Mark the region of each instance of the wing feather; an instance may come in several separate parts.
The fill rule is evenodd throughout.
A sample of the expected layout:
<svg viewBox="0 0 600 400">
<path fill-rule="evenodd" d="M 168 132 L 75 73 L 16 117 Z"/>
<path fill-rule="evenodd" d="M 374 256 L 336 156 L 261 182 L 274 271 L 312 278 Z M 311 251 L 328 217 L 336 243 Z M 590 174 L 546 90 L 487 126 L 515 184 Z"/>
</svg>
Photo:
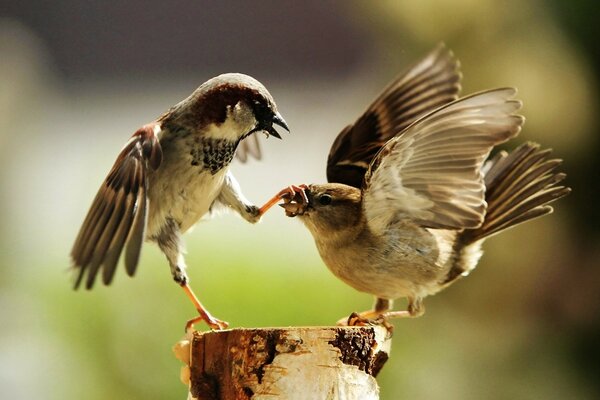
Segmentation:
<svg viewBox="0 0 600 400">
<path fill-rule="evenodd" d="M 159 167 L 162 161 L 162 150 L 157 135 L 157 125 L 146 125 L 137 131 L 123 149 L 96 196 L 80 230 L 71 253 L 74 268 L 76 272 L 75 289 L 85 280 L 86 289 L 92 288 L 98 274 L 102 269 L 102 279 L 105 284 L 111 283 L 121 254 L 126 246 L 126 270 L 131 275 L 135 271 L 144 237 L 147 214 L 147 205 L 146 190 L 148 172 Z"/>
<path fill-rule="evenodd" d="M 433 110 L 456 99 L 460 90 L 461 75 L 459 71 L 459 63 L 445 45 L 441 44 L 419 62 L 397 77 L 378 97 L 355 123 L 347 127 L 337 136 L 330 150 L 327 165 L 327 181 L 341 183 L 360 188 L 365 174 L 372 159 L 387 141 L 401 132 L 419 117 Z"/>
<path fill-rule="evenodd" d="M 136 211 L 132 228 L 127 239 L 127 245 L 125 255 L 125 263 L 126 271 L 130 277 L 134 275 L 138 264 L 142 246 L 145 236 L 145 232 L 147 225 L 147 215 L 148 199 L 146 195 L 146 187 L 142 186 L 136 201 Z"/>
<path fill-rule="evenodd" d="M 529 220 L 553 212 L 550 203 L 570 193 L 570 188 L 559 185 L 566 177 L 564 173 L 557 171 L 563 160 L 550 158 L 551 149 L 541 149 L 539 145 L 534 143 L 524 143 L 510 153 L 501 152 L 489 162 L 485 176 L 486 192 L 486 199 L 488 207 L 484 222 L 479 228 L 462 232 L 460 240 L 464 243 L 468 244 L 493 235 L 503 230 Z"/>
<path fill-rule="evenodd" d="M 521 102 L 512 99 L 516 93 L 515 89 L 503 88 L 475 94 L 448 104 L 417 120 L 401 134 L 388 141 L 373 160 L 365 176 L 363 191 L 365 213 L 372 229 L 381 233 L 391 221 L 404 218 L 410 219 L 425 227 L 447 229 L 476 228 L 482 224 L 486 209 L 485 188 L 482 171 L 483 164 L 493 147 L 517 135 L 524 120 L 521 116 L 514 114 L 519 109 Z"/>
<path fill-rule="evenodd" d="M 235 153 L 235 157 L 243 163 L 244 163 L 248 160 L 249 156 L 257 160 L 261 160 L 262 156 L 258 135 L 254 134 L 247 137 L 240 142 Z"/>
</svg>

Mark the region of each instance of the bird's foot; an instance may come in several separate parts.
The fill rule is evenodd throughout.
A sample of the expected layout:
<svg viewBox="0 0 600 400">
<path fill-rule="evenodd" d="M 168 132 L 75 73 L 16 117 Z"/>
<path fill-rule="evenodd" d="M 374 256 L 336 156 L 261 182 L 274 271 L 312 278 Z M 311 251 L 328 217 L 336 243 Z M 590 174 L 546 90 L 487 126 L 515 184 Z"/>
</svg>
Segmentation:
<svg viewBox="0 0 600 400">
<path fill-rule="evenodd" d="M 308 189 L 307 185 L 303 184 L 298 186 L 294 185 L 291 185 L 283 189 L 274 196 L 262 206 L 259 210 L 259 215 L 261 216 L 265 213 L 272 207 L 280 201 L 283 200 L 288 203 L 294 199 L 298 194 L 304 203 L 304 204 L 308 204 L 308 199 L 304 190 Z"/>
<path fill-rule="evenodd" d="M 228 328 L 228 323 L 220 320 L 212 316 L 200 302 L 196 296 L 187 282 L 181 286 L 188 297 L 192 302 L 200 315 L 187 321 L 185 328 L 185 333 L 192 329 L 194 324 L 201 321 L 205 321 L 210 328 L 214 330 L 222 330 Z"/>
<path fill-rule="evenodd" d="M 185 326 L 185 332 L 189 332 L 190 330 L 194 330 L 194 324 L 201 321 L 205 321 L 209 327 L 213 330 L 223 330 L 228 328 L 229 324 L 225 321 L 220 320 L 214 317 L 206 312 L 203 313 L 198 310 L 201 315 L 197 317 L 188 320 Z"/>
<path fill-rule="evenodd" d="M 286 216 L 293 217 L 304 214 L 306 210 L 309 205 L 309 201 L 306 192 L 308 186 L 304 184 L 298 186 L 292 185 L 285 189 L 280 192 L 280 193 L 284 192 L 281 198 L 285 203 L 279 205 L 285 209 Z"/>
<path fill-rule="evenodd" d="M 243 216 L 248 222 L 253 223 L 257 223 L 261 218 L 263 214 L 260 208 L 254 205 L 247 205 L 245 208 L 246 213 Z"/>
<path fill-rule="evenodd" d="M 389 321 L 386 313 L 382 313 L 373 310 L 360 313 L 353 312 L 349 317 L 340 319 L 335 325 L 342 326 L 381 326 L 385 327 L 388 332 L 389 336 L 393 335 L 394 327 Z"/>
</svg>

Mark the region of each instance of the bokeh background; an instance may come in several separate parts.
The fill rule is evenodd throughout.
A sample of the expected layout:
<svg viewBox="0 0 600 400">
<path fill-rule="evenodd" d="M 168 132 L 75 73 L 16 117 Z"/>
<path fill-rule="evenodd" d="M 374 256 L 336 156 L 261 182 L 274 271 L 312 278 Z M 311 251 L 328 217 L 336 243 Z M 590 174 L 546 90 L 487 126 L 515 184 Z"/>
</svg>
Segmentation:
<svg viewBox="0 0 600 400">
<path fill-rule="evenodd" d="M 179 381 L 179 365 L 170 348 L 182 335 L 183 322 L 196 312 L 171 279 L 165 259 L 154 246 L 146 246 L 136 279 L 130 279 L 120 270 L 112 287 L 76 292 L 71 289 L 68 252 L 97 188 L 131 133 L 183 98 L 206 79 L 223 72 L 245 72 L 267 85 L 293 131 L 281 141 L 262 139 L 264 160 L 232 167 L 249 198 L 259 204 L 289 183 L 324 182 L 326 154 L 336 134 L 357 117 L 390 79 L 443 40 L 462 61 L 463 93 L 504 85 L 518 86 L 527 122 L 522 135 L 507 147 L 532 139 L 554 148 L 564 165 L 573 194 L 557 203 L 554 215 L 523 225 L 488 241 L 477 271 L 426 302 L 428 313 L 420 319 L 397 321 L 392 357 L 380 375 L 381 399 L 591 399 L 600 396 L 600 251 L 598 73 L 600 62 L 600 11 L 594 0 L 317 1 L 142 1 L 114 2 L 63 0 L 44 2 L 1 0 L 0 5 L 0 397 L 7 399 L 185 399 L 186 389 Z M 186 237 L 192 284 L 211 312 L 236 326 L 328 325 L 350 312 L 369 308 L 373 299 L 342 284 L 326 270 L 305 228 L 276 209 L 255 227 L 230 214 L 202 223 Z"/>
</svg>

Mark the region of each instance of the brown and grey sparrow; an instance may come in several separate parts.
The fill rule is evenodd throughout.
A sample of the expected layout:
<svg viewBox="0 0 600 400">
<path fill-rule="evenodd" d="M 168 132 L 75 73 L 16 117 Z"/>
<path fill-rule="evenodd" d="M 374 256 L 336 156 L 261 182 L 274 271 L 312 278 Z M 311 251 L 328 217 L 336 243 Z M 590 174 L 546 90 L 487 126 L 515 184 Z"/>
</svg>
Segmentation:
<svg viewBox="0 0 600 400">
<path fill-rule="evenodd" d="M 236 152 L 243 159 L 256 148 L 246 138 L 258 132 L 281 138 L 272 125 L 278 125 L 288 130 L 287 124 L 279 113 L 271 95 L 261 83 L 249 76 L 241 74 L 223 74 L 205 82 L 187 98 L 170 109 L 155 121 L 138 129 L 122 150 L 94 200 L 73 247 L 71 254 L 76 275 L 75 289 L 83 283 L 90 290 L 99 274 L 106 285 L 111 284 L 120 256 L 124 253 L 125 271 L 132 277 L 136 271 L 143 241 L 155 242 L 166 256 L 174 279 L 185 291 L 201 315 L 187 323 L 188 327 L 202 319 L 213 329 L 225 328 L 228 324 L 213 317 L 201 304 L 190 288 L 183 253 L 182 234 L 186 232 L 214 207 L 221 205 L 231 208 L 249 222 L 256 223 L 273 202 L 260 209 L 246 199 L 228 167 Z"/>
<path fill-rule="evenodd" d="M 566 175 L 555 171 L 561 160 L 549 158 L 550 150 L 541 150 L 537 144 L 525 143 L 509 154 L 502 151 L 486 162 L 493 147 L 515 137 L 520 130 L 525 118 L 516 114 L 522 103 L 513 99 L 516 92 L 512 87 L 490 90 L 454 100 L 459 90 L 459 75 L 456 62 L 443 46 L 439 47 L 393 82 L 356 122 L 342 131 L 333 143 L 327 163 L 328 183 L 294 186 L 284 190 L 286 215 L 300 218 L 312 234 L 321 257 L 333 274 L 357 290 L 375 295 L 376 301 L 372 310 L 351 316 L 347 323 L 407 316 L 414 317 L 424 314 L 423 298 L 438 292 L 474 269 L 482 254 L 481 246 L 485 239 L 501 231 L 526 221 L 553 212 L 549 203 L 569 193 L 569 188 L 557 185 Z M 392 311 L 392 300 L 407 297 L 407 311 Z"/>
</svg>

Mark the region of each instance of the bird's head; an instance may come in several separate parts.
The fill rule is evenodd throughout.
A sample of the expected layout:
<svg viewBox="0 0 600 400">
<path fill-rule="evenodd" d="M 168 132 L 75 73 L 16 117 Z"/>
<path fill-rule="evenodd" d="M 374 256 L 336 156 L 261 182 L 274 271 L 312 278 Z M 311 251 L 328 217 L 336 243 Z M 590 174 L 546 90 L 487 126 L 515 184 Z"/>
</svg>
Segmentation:
<svg viewBox="0 0 600 400">
<path fill-rule="evenodd" d="M 284 197 L 284 203 L 280 205 L 285 209 L 287 217 L 299 217 L 315 237 L 333 235 L 358 226 L 363 215 L 362 210 L 362 199 L 360 190 L 350 186 L 334 183 L 320 185 L 314 184 L 303 186 L 295 194 Z"/>
<path fill-rule="evenodd" d="M 164 120 L 173 119 L 181 123 L 192 126 L 202 132 L 205 136 L 236 141 L 244 138 L 256 132 L 264 132 L 267 136 L 271 135 L 281 139 L 280 135 L 273 126 L 277 125 L 289 131 L 287 124 L 279 112 L 272 96 L 264 86 L 255 79 L 247 75 L 236 73 L 226 73 L 213 78 L 204 83 L 189 97 L 174 107 L 165 115 Z"/>
</svg>

